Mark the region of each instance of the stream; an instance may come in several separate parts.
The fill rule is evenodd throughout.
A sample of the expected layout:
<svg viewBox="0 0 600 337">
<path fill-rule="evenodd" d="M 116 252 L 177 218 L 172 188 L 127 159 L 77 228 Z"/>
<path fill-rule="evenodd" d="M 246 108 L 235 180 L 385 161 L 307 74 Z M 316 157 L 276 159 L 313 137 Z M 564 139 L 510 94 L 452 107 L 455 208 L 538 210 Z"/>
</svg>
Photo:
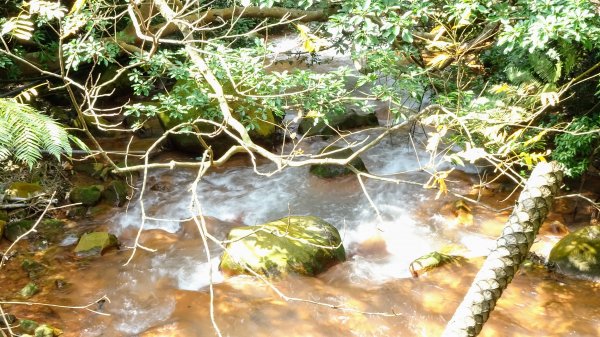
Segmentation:
<svg viewBox="0 0 600 337">
<path fill-rule="evenodd" d="M 69 290 L 55 294 L 54 303 L 80 305 L 106 295 L 111 301 L 93 307 L 111 316 L 103 316 L 83 310 L 52 309 L 46 313 L 64 332 L 64 336 L 95 337 L 100 336 L 121 337 L 214 336 L 216 325 L 223 336 L 425 336 L 439 336 L 501 230 L 508 213 L 473 206 L 474 225 L 464 227 L 453 222 L 453 215 L 445 210 L 458 199 L 450 195 L 435 199 L 437 190 L 422 188 L 431 176 L 420 168 L 431 160 L 423 145 L 424 134 L 417 135 L 414 147 L 404 131 L 391 136 L 361 156 L 370 173 L 408 181 L 400 184 L 365 178 L 365 189 L 380 213 L 379 218 L 355 176 L 326 181 L 310 176 L 307 167 L 286 169 L 273 175 L 274 165 L 259 161 L 255 170 L 248 160 L 238 158 L 226 167 L 209 171 L 200 181 L 197 190 L 209 232 L 219 239 L 224 239 L 231 227 L 264 223 L 290 215 L 312 215 L 321 217 L 338 228 L 343 239 L 348 259 L 316 277 L 288 276 L 269 284 L 251 276 L 224 277 L 218 270 L 220 247 L 210 244 L 208 259 L 194 222 L 185 220 L 195 215 L 190 206 L 191 187 L 197 173 L 191 170 L 150 171 L 148 187 L 143 196 L 147 216 L 162 220 L 147 220 L 140 243 L 157 251 L 138 250 L 130 263 L 125 265 L 141 222 L 141 206 L 137 195 L 130 204 L 111 213 L 97 216 L 91 223 L 118 235 L 123 249 L 109 251 L 103 256 L 68 269 Z M 600 283 L 564 277 L 538 267 L 523 267 L 509 286 L 480 336 L 561 336 L 600 336 Z M 409 271 L 410 262 L 422 255 L 447 248 L 470 259 L 462 263 L 443 266 L 413 279 Z M 453 171 L 448 180 L 449 189 L 466 194 L 479 179 L 473 166 Z M 514 197 L 504 201 L 511 189 L 485 196 L 481 201 L 495 208 L 511 207 Z M 545 254 L 558 237 L 542 234 L 534 249 Z M 304 144 L 306 152 L 319 150 L 326 142 L 315 138 Z M 214 324 L 211 319 L 209 285 L 214 284 Z M 360 141 L 373 136 L 373 132 L 362 132 L 349 140 Z M 322 67 L 332 67 L 349 63 L 348 59 L 338 59 Z M 444 163 L 435 163 L 438 170 L 451 168 Z M 168 152 L 158 159 L 168 161 Z"/>
<path fill-rule="evenodd" d="M 115 251 L 71 272 L 72 288 L 60 301 L 72 304 L 106 295 L 112 300 L 101 309 L 112 316 L 102 316 L 82 311 L 57 310 L 67 336 L 210 336 L 216 334 L 210 317 L 209 270 L 214 284 L 215 322 L 224 336 L 438 336 L 442 331 L 498 234 L 508 213 L 499 214 L 484 208 L 473 207 L 474 226 L 452 226 L 452 217 L 442 215 L 443 206 L 456 199 L 448 196 L 435 200 L 435 191 L 408 183 L 395 184 L 367 178 L 366 189 L 381 213 L 379 220 L 355 177 L 324 181 L 310 176 L 307 168 L 288 169 L 268 177 L 257 175 L 247 161 L 239 160 L 228 167 L 210 172 L 201 180 L 197 190 L 210 233 L 222 240 L 233 226 L 258 224 L 293 214 L 320 216 L 339 228 L 349 259 L 315 278 L 292 276 L 268 284 L 249 276 L 223 277 L 218 270 L 220 248 L 211 245 L 209 262 L 195 225 L 190 221 L 178 221 L 194 215 L 190 209 L 190 187 L 195 177 L 194 171 L 164 171 L 151 173 L 150 184 L 173 190 L 148 189 L 143 197 L 148 216 L 163 219 L 146 223 L 141 242 L 157 252 L 138 251 L 130 264 L 124 266 L 132 250 Z M 538 267 L 524 267 L 503 296 L 481 336 L 600 336 L 600 283 L 562 277 Z M 429 160 L 423 148 L 418 150 L 419 158 L 401 132 L 368 151 L 362 158 L 371 173 L 422 183 L 430 176 L 419 169 L 419 164 Z M 449 245 L 457 246 L 460 254 L 471 258 L 465 263 L 441 267 L 417 278 L 411 278 L 408 266 L 416 258 Z M 141 211 L 139 202 L 132 202 L 125 211 L 94 219 L 119 236 L 124 246 L 131 246 L 140 224 Z M 474 173 L 457 172 L 448 179 L 450 189 L 466 192 L 477 179 Z M 542 236 L 535 249 L 542 252 L 559 238 L 550 235 Z M 483 200 L 493 206 L 510 205 L 513 201 L 500 202 L 507 193 L 499 193 Z M 257 172 L 269 173 L 275 168 L 265 162 L 257 166 Z M 284 294 L 304 301 L 286 301 L 269 286 L 275 287 Z M 319 149 L 325 142 L 318 140 L 305 145 L 311 150 Z M 364 133 L 356 139 L 371 135 Z"/>
</svg>

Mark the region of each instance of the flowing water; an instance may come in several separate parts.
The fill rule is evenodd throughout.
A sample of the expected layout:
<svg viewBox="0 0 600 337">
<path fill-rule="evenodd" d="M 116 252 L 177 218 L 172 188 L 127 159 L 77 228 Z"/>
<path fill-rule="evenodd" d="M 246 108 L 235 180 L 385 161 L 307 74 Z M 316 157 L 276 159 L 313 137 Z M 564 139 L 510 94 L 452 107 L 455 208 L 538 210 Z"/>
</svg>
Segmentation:
<svg viewBox="0 0 600 337">
<path fill-rule="evenodd" d="M 442 216 L 444 205 L 455 199 L 450 197 L 434 200 L 436 191 L 408 183 L 397 184 L 369 179 L 365 183 L 367 191 L 381 213 L 379 218 L 354 177 L 328 181 L 310 177 L 307 168 L 288 169 L 268 177 L 257 175 L 250 164 L 238 163 L 206 175 L 197 187 L 209 231 L 221 240 L 232 226 L 257 224 L 293 214 L 319 216 L 339 227 L 349 259 L 315 278 L 290 276 L 269 285 L 254 277 L 246 276 L 224 278 L 218 270 L 220 248 L 215 245 L 210 247 L 211 258 L 209 262 L 195 225 L 190 221 L 178 221 L 195 215 L 190 209 L 190 187 L 195 177 L 194 171 L 164 171 L 152 173 L 149 185 L 162 186 L 164 191 L 147 189 L 144 199 L 148 216 L 166 220 L 147 222 L 141 239 L 143 244 L 157 252 L 138 251 L 131 263 L 124 266 L 131 250 L 113 251 L 71 271 L 67 278 L 72 284 L 70 290 L 60 295 L 54 302 L 74 304 L 106 295 L 112 300 L 101 308 L 109 317 L 81 311 L 56 310 L 60 324 L 69 336 L 208 336 L 216 335 L 210 316 L 209 270 L 214 284 L 214 320 L 224 336 L 438 336 L 470 283 L 482 260 L 500 229 L 505 215 L 474 206 L 474 225 L 469 227 L 452 226 L 452 216 Z M 524 268 L 505 293 L 484 330 L 482 336 L 600 336 L 600 285 L 594 282 L 564 278 L 537 268 Z M 362 158 L 372 173 L 423 183 L 430 177 L 418 167 L 429 160 L 422 149 L 419 158 L 400 133 L 367 152 Z M 462 254 L 473 258 L 461 264 L 442 267 L 415 279 L 410 276 L 408 266 L 415 258 L 450 244 L 460 245 Z M 134 201 L 125 212 L 98 218 L 127 245 L 132 245 L 141 219 L 140 203 Z M 458 173 L 449 179 L 450 189 L 467 190 L 476 176 Z M 495 206 L 505 205 L 498 194 L 485 200 Z M 274 168 L 266 163 L 256 166 L 259 172 L 268 173 Z M 287 295 L 304 301 L 288 300 L 278 295 L 270 286 Z M 320 148 L 325 142 L 313 141 L 307 150 Z M 548 242 L 557 238 L 542 236 Z"/>
<path fill-rule="evenodd" d="M 147 216 L 163 220 L 147 220 L 141 238 L 142 244 L 157 251 L 138 250 L 131 263 L 124 265 L 132 250 L 110 251 L 102 257 L 71 266 L 63 277 L 70 283 L 68 290 L 53 295 L 52 303 L 80 305 L 106 295 L 111 301 L 93 307 L 111 315 L 103 316 L 82 310 L 44 309 L 45 318 L 62 328 L 67 336 L 178 336 L 195 337 L 216 335 L 215 326 L 226 336 L 438 336 L 463 296 L 502 226 L 507 213 L 498 213 L 482 207 L 473 207 L 474 223 L 470 226 L 458 226 L 446 209 L 456 198 L 448 196 L 435 200 L 436 190 L 422 188 L 430 175 L 419 168 L 430 160 L 418 138 L 414 147 L 404 132 L 399 132 L 361 156 L 371 173 L 408 181 L 398 184 L 366 178 L 365 189 L 380 213 L 379 218 L 355 177 L 327 180 L 310 177 L 307 168 L 290 168 L 272 175 L 259 175 L 248 161 L 239 160 L 225 168 L 211 171 L 202 178 L 196 190 L 211 234 L 222 240 L 233 226 L 258 224 L 290 215 L 315 215 L 327 220 L 340 230 L 349 259 L 317 277 L 289 276 L 269 284 L 250 276 L 224 277 L 218 270 L 220 248 L 216 245 L 209 246 L 210 260 L 193 221 L 187 220 L 197 213 L 190 208 L 191 188 L 196 172 L 189 170 L 152 172 L 143 198 Z M 503 296 L 481 336 L 600 336 L 600 283 L 561 277 L 540 268 L 524 267 Z M 131 246 L 141 222 L 141 203 L 136 199 L 124 210 L 94 218 L 93 225 L 101 226 L 118 235 L 124 247 Z M 471 258 L 464 263 L 441 267 L 414 279 L 409 272 L 409 263 L 421 255 L 450 246 L 458 253 Z M 454 173 L 448 181 L 450 190 L 466 193 L 478 179 L 473 168 Z M 510 206 L 512 201 L 502 201 L 509 191 L 500 191 L 483 199 L 495 208 Z M 305 144 L 305 151 L 316 151 L 326 143 L 321 140 L 313 140 Z M 537 249 L 543 252 L 556 237 L 543 235 Z M 260 162 L 255 169 L 261 174 L 272 173 L 274 166 Z M 209 285 L 214 284 L 214 321 L 211 317 Z M 352 140 L 359 141 L 374 134 L 366 132 L 355 136 Z"/>
</svg>

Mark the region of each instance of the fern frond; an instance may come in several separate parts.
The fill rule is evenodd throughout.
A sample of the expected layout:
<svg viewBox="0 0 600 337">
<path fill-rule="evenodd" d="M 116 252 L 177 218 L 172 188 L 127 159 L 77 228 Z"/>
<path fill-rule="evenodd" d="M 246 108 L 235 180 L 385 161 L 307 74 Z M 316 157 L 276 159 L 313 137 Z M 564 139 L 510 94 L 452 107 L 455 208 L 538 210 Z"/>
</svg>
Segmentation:
<svg viewBox="0 0 600 337">
<path fill-rule="evenodd" d="M 546 55 L 540 52 L 536 53 L 530 54 L 529 59 L 530 64 L 534 72 L 538 76 L 547 83 L 555 83 L 559 79 L 561 75 L 562 65 L 560 61 L 554 62 Z"/>
<path fill-rule="evenodd" d="M 538 85 L 539 83 L 533 74 L 528 70 L 513 65 L 509 65 L 505 70 L 508 79 L 511 83 L 516 85 L 525 84 L 533 84 Z"/>
<path fill-rule="evenodd" d="M 42 158 L 42 152 L 46 152 L 60 160 L 61 154 L 65 154 L 70 155 L 72 151 L 69 141 L 70 137 L 66 131 L 55 121 L 51 118 L 42 114 L 29 105 L 20 103 L 12 99 L 0 99 L 0 161 L 8 159 L 12 156 L 17 161 L 25 163 L 31 167 Z"/>
</svg>

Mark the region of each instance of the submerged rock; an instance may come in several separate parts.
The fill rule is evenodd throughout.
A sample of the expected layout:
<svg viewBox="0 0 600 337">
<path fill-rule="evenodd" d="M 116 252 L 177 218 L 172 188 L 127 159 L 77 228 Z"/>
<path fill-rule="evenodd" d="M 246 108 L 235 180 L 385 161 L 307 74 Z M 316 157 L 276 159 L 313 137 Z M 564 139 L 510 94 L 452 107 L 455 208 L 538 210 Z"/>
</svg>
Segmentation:
<svg viewBox="0 0 600 337">
<path fill-rule="evenodd" d="M 71 202 L 76 203 L 81 203 L 85 206 L 93 206 L 97 204 L 100 200 L 102 192 L 101 188 L 95 185 L 91 186 L 85 187 L 74 187 L 70 194 L 70 198 Z"/>
<path fill-rule="evenodd" d="M 21 264 L 22 269 L 27 273 L 30 279 L 35 279 L 45 272 L 46 268 L 45 266 L 38 262 L 34 260 L 29 259 L 25 259 Z"/>
<path fill-rule="evenodd" d="M 347 175 L 353 173 L 348 167 L 344 166 L 329 164 L 310 165 L 309 173 L 321 178 L 332 178 Z M 323 158 L 338 159 L 344 159 L 349 157 L 355 152 L 349 148 L 343 148 L 335 146 L 327 146 L 319 152 L 321 154 L 329 152 L 334 152 L 327 155 Z M 364 162 L 358 156 L 349 163 L 359 171 L 367 172 Z"/>
<path fill-rule="evenodd" d="M 558 271 L 577 276 L 582 276 L 594 278 L 600 278 L 600 226 L 589 226 L 578 230 L 562 238 L 553 248 L 550 253 L 549 262 L 556 264 Z"/>
<path fill-rule="evenodd" d="M 35 321 L 26 319 L 23 319 L 19 320 L 19 328 L 22 332 L 27 333 L 34 333 L 35 329 L 40 325 Z"/>
<path fill-rule="evenodd" d="M 118 241 L 116 236 L 107 232 L 93 232 L 84 234 L 80 239 L 74 251 L 77 255 L 81 257 L 94 256 L 98 256 L 108 249 L 114 247 L 118 247 Z"/>
<path fill-rule="evenodd" d="M 62 334 L 62 331 L 51 326 L 44 324 L 37 327 L 34 332 L 34 337 L 51 337 L 58 336 Z"/>
<path fill-rule="evenodd" d="M 16 316 L 11 314 L 5 314 L 3 315 L 4 316 L 0 315 L 0 327 L 6 327 L 5 323 L 12 324 L 16 321 Z"/>
<path fill-rule="evenodd" d="M 27 299 L 33 296 L 39 292 L 39 289 L 35 283 L 30 282 L 24 287 L 19 292 L 21 296 Z"/>
<path fill-rule="evenodd" d="M 251 274 L 242 266 L 245 265 L 256 273 L 268 276 L 279 276 L 290 272 L 304 275 L 313 276 L 325 270 L 329 267 L 339 262 L 345 261 L 345 252 L 338 230 L 333 226 L 320 218 L 312 216 L 292 216 L 257 226 L 246 226 L 233 228 L 228 235 L 228 243 L 220 264 L 220 269 L 226 274 L 232 275 L 239 274 Z"/>
</svg>

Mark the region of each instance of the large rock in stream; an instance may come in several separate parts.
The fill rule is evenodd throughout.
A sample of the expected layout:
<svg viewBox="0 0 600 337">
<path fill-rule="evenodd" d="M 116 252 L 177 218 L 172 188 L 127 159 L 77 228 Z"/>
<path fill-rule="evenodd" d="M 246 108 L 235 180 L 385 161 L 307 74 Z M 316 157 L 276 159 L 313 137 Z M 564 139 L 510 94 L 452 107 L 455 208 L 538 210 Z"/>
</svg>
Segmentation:
<svg viewBox="0 0 600 337">
<path fill-rule="evenodd" d="M 291 216 L 257 226 L 245 226 L 233 228 L 228 235 L 228 243 L 219 268 L 227 275 L 250 274 L 244 266 L 259 274 L 267 276 L 279 276 L 290 273 L 313 276 L 325 270 L 329 267 L 339 262 L 345 261 L 345 251 L 338 230 L 333 226 L 320 218 L 312 216 Z"/>
<path fill-rule="evenodd" d="M 565 273 L 574 275 L 600 279 L 600 225 L 584 227 L 570 234 L 561 239 L 553 248 L 549 257 L 549 262 L 555 263 L 559 271 Z"/>
<path fill-rule="evenodd" d="M 113 247 L 118 247 L 119 243 L 116 236 L 107 232 L 90 232 L 92 233 L 87 233 L 82 236 L 74 250 L 78 257 L 82 257 L 97 256 L 102 255 L 103 252 Z"/>
</svg>

